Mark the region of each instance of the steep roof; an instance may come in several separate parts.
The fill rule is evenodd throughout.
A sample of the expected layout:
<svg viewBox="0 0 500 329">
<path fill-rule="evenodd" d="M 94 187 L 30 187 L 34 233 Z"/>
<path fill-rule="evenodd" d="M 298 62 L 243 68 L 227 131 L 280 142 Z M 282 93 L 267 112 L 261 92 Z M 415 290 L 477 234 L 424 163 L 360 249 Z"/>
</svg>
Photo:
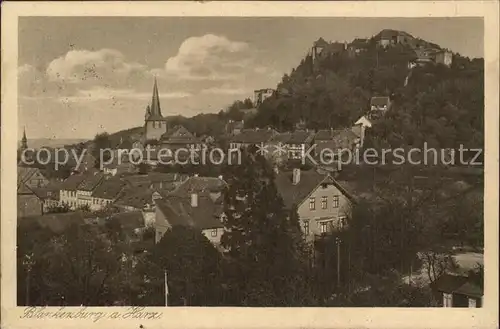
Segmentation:
<svg viewBox="0 0 500 329">
<path fill-rule="evenodd" d="M 136 187 L 124 189 L 122 193 L 118 199 L 115 203 L 116 205 L 120 205 L 132 207 L 139 209 L 141 209 L 148 204 L 150 205 L 153 203 L 152 199 L 152 195 L 155 191 L 155 190 L 147 188 L 142 187 L 138 188 Z"/>
<path fill-rule="evenodd" d="M 117 198 L 126 185 L 126 182 L 116 178 L 111 178 L 107 179 L 104 179 L 100 185 L 96 187 L 92 195 L 94 197 L 104 199 L 113 200 Z"/>
<path fill-rule="evenodd" d="M 198 197 L 198 207 L 191 207 L 190 199 L 173 196 L 169 196 L 168 198 L 156 201 L 156 204 L 159 209 L 165 216 L 170 225 L 175 226 L 180 225 L 194 227 L 203 230 L 223 227 L 223 225 L 217 217 L 218 211 L 218 207 L 209 197 Z"/>
<path fill-rule="evenodd" d="M 273 137 L 272 137 L 271 141 L 286 144 L 305 144 L 309 143 L 313 140 L 314 136 L 314 133 L 309 131 L 303 130 L 297 130 L 293 132 L 287 132 L 278 134 Z"/>
<path fill-rule="evenodd" d="M 75 174 L 68 177 L 61 185 L 61 189 L 64 190 L 74 191 L 78 190 L 87 191 L 91 191 L 95 189 L 101 182 L 104 178 L 104 174 L 96 170 L 92 170 L 79 174 Z"/>
<path fill-rule="evenodd" d="M 328 42 L 327 42 L 321 37 L 316 41 L 314 42 L 314 46 L 319 47 L 325 47 L 329 45 Z"/>
<path fill-rule="evenodd" d="M 300 175 L 300 179 L 298 184 L 294 185 L 292 179 L 294 173 L 288 172 L 282 172 L 277 175 L 275 181 L 278 191 L 282 198 L 286 208 L 291 208 L 295 205 L 297 206 L 303 202 L 307 196 L 311 193 L 322 183 L 334 184 L 339 190 L 344 195 L 351 201 L 355 201 L 355 198 L 338 182 L 332 176 L 318 173 L 315 171 L 312 170 L 308 171 L 302 171 Z"/>
<path fill-rule="evenodd" d="M 154 120 L 164 120 L 164 119 L 161 112 L 160 101 L 156 77 L 154 81 L 154 82 L 152 98 L 151 105 L 149 112 L 151 114 L 145 119 L 151 121 Z"/>
<path fill-rule="evenodd" d="M 18 182 L 17 189 L 17 194 L 20 195 L 29 195 L 34 194 L 36 195 L 33 190 L 28 187 L 24 182 Z"/>
<path fill-rule="evenodd" d="M 273 129 L 246 129 L 241 131 L 238 135 L 232 137 L 230 142 L 240 143 L 253 144 L 264 143 L 269 141 L 273 137 L 278 133 Z"/>
<path fill-rule="evenodd" d="M 103 173 L 99 172 L 95 172 L 93 173 L 89 173 L 86 178 L 86 179 L 82 180 L 84 181 L 78 185 L 78 190 L 87 191 L 92 191 L 103 181 L 104 177 Z"/>
<path fill-rule="evenodd" d="M 176 188 L 170 195 L 174 196 L 187 198 L 193 193 L 206 194 L 212 192 L 221 192 L 225 188 L 226 184 L 224 181 L 219 178 L 213 177 L 199 177 L 193 176 L 188 179 Z"/>
<path fill-rule="evenodd" d="M 17 179 L 18 183 L 21 182 L 25 182 L 31 178 L 35 173 L 37 173 L 41 174 L 41 173 L 40 169 L 34 167 L 30 167 L 18 166 L 18 174 Z"/>
</svg>

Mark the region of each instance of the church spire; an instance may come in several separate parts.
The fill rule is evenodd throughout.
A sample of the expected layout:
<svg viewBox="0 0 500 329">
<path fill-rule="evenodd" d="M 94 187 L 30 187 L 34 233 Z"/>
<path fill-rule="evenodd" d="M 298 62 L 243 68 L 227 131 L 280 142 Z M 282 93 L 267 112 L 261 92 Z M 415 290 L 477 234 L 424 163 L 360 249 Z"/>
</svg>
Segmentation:
<svg viewBox="0 0 500 329">
<path fill-rule="evenodd" d="M 28 147 L 27 142 L 26 131 L 24 126 L 23 132 L 23 136 L 21 140 L 21 149 L 27 149 Z"/>
<path fill-rule="evenodd" d="M 154 116 L 158 116 L 162 117 L 160 105 L 159 94 L 158 92 L 157 81 L 155 77 L 154 83 L 152 99 L 151 106 L 151 115 Z"/>
</svg>

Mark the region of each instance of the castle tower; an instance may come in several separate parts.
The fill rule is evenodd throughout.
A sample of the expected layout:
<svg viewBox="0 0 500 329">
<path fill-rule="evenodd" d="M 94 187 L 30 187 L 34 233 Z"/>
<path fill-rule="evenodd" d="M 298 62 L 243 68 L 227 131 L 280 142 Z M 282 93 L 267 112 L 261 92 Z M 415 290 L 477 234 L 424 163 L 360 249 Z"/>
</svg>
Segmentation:
<svg viewBox="0 0 500 329">
<path fill-rule="evenodd" d="M 154 140 L 159 140 L 163 134 L 167 132 L 167 124 L 166 120 L 162 115 L 161 111 L 160 102 L 156 77 L 154 81 L 152 99 L 151 104 L 147 106 L 145 116 L 145 141 Z"/>
<path fill-rule="evenodd" d="M 26 134 L 25 127 L 23 131 L 23 136 L 21 140 L 21 145 L 20 147 L 21 151 L 27 149 L 28 147 Z"/>
</svg>

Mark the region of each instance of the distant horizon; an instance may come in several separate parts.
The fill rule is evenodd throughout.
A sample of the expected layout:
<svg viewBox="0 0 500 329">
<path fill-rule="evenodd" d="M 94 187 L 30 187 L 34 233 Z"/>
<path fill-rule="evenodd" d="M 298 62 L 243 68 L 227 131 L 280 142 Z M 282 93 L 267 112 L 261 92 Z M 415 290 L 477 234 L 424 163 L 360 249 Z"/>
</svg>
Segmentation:
<svg viewBox="0 0 500 329">
<path fill-rule="evenodd" d="M 321 37 L 328 41 L 349 42 L 356 38 L 370 38 L 385 29 L 400 30 L 468 58 L 483 58 L 484 28 L 482 18 L 365 18 L 229 17 L 20 17 L 19 22 L 19 59 L 18 102 L 19 108 L 18 135 L 20 139 L 24 125 L 29 139 L 72 139 L 75 134 L 89 140 L 102 131 L 112 133 L 143 125 L 145 109 L 151 98 L 153 79 L 157 77 L 163 117 L 183 115 L 187 118 L 203 113 L 217 113 L 235 101 L 253 97 L 253 89 L 276 88 L 283 75 L 296 67 L 308 52 L 314 41 Z"/>
</svg>

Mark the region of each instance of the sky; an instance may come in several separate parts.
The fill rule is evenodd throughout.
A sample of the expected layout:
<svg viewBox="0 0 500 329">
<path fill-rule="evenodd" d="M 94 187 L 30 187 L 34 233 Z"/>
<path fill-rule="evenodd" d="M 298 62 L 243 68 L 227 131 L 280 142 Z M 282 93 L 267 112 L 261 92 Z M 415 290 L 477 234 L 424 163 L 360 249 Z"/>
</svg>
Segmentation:
<svg viewBox="0 0 500 329">
<path fill-rule="evenodd" d="M 217 113 L 235 100 L 253 96 L 253 89 L 275 88 L 284 73 L 289 73 L 307 53 L 314 41 L 321 37 L 329 41 L 350 41 L 355 38 L 368 38 L 387 28 L 401 30 L 469 57 L 483 57 L 483 40 L 484 30 L 482 18 L 309 18 L 286 17 L 266 18 L 245 17 L 19 17 L 18 77 L 19 137 L 25 127 L 28 138 L 90 138 L 101 132 L 112 132 L 143 125 L 146 106 L 150 103 L 154 78 L 158 81 L 163 116 L 178 115 L 191 116 L 201 113 Z"/>
</svg>

